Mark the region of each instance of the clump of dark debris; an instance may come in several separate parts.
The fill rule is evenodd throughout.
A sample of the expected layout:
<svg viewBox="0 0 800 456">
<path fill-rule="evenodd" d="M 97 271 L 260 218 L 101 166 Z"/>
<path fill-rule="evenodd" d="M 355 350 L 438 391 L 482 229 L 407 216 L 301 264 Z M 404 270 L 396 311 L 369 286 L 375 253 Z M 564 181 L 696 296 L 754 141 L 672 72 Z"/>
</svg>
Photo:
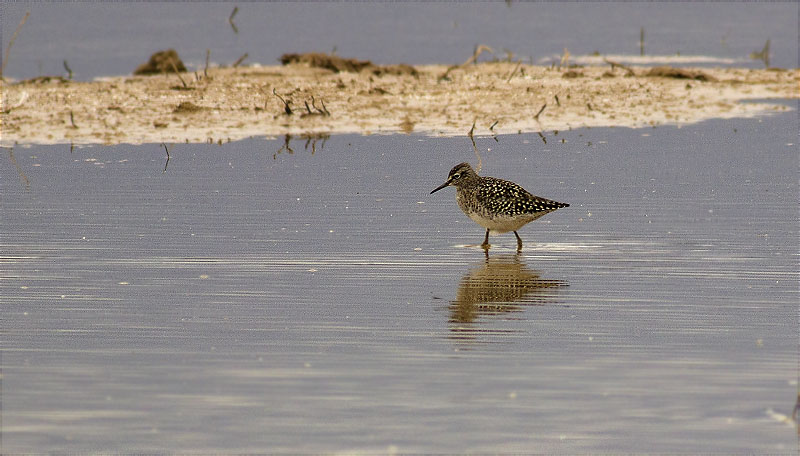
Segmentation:
<svg viewBox="0 0 800 456">
<path fill-rule="evenodd" d="M 378 76 L 387 75 L 410 75 L 417 77 L 418 73 L 415 68 L 407 64 L 385 65 L 376 65 L 368 60 L 360 60 L 352 58 L 345 58 L 328 54 L 311 52 L 301 54 L 291 53 L 283 54 L 279 60 L 284 65 L 299 63 L 309 65 L 310 67 L 327 69 L 336 73 L 343 72 L 357 73 L 366 70 Z"/>
<path fill-rule="evenodd" d="M 179 104 L 175 109 L 174 107 L 173 113 L 189 113 L 201 111 L 205 110 L 206 108 L 198 106 L 193 103 L 188 101 L 184 101 Z"/>
<path fill-rule="evenodd" d="M 562 78 L 577 78 L 585 76 L 581 72 L 574 70 L 569 70 L 564 73 L 563 72 Z"/>
<path fill-rule="evenodd" d="M 650 69 L 646 74 L 647 76 L 656 77 L 666 77 L 680 79 L 688 79 L 711 82 L 717 81 L 716 78 L 701 71 L 696 71 L 666 66 L 658 66 Z"/>
<path fill-rule="evenodd" d="M 279 59 L 283 65 L 298 63 L 306 64 L 312 67 L 328 69 L 334 72 L 359 72 L 364 68 L 373 66 L 372 62 L 368 60 L 360 60 L 349 58 L 343 58 L 338 56 L 312 52 L 300 54 L 291 53 L 283 54 Z"/>
<path fill-rule="evenodd" d="M 18 82 L 21 84 L 38 84 L 61 83 L 67 83 L 71 82 L 70 80 L 65 78 L 61 76 L 39 76 L 28 79 Z"/>
<path fill-rule="evenodd" d="M 169 50 L 160 51 L 152 54 L 148 62 L 142 64 L 136 68 L 133 73 L 135 75 L 144 75 L 166 73 L 170 73 L 174 71 L 183 72 L 187 71 L 185 66 L 174 49 L 167 49 Z"/>
</svg>

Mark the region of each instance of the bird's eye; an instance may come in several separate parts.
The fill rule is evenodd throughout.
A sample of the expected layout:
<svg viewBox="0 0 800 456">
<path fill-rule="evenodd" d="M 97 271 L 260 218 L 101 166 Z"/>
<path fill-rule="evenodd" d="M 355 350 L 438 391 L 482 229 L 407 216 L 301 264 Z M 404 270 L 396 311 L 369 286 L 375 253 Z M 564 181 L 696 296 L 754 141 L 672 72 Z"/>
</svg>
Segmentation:
<svg viewBox="0 0 800 456">
<path fill-rule="evenodd" d="M 461 174 L 459 173 L 457 173 L 453 175 L 453 179 L 459 179 L 461 176 Z"/>
</svg>

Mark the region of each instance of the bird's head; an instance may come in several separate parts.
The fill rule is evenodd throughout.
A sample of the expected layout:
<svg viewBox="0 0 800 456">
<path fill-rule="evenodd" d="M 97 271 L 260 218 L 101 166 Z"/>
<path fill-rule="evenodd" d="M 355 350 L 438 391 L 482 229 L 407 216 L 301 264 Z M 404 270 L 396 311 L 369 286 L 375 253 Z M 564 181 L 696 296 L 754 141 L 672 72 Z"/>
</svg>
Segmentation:
<svg viewBox="0 0 800 456">
<path fill-rule="evenodd" d="M 446 181 L 441 185 L 432 191 L 431 194 L 432 194 L 448 186 L 453 186 L 460 187 L 478 176 L 469 163 L 464 162 L 459 164 L 452 168 Z"/>
</svg>

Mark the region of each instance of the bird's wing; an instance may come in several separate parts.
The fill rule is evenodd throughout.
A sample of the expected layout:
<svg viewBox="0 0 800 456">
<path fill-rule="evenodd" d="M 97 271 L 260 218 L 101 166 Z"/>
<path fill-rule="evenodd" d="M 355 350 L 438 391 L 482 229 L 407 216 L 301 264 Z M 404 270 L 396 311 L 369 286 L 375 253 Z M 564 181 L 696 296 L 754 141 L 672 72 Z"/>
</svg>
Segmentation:
<svg viewBox="0 0 800 456">
<path fill-rule="evenodd" d="M 510 216 L 543 212 L 548 212 L 567 206 L 565 204 L 533 195 L 517 184 L 502 179 L 494 178 L 486 178 L 484 181 L 485 185 L 482 185 L 478 191 L 478 199 L 494 213 L 505 214 Z"/>
</svg>

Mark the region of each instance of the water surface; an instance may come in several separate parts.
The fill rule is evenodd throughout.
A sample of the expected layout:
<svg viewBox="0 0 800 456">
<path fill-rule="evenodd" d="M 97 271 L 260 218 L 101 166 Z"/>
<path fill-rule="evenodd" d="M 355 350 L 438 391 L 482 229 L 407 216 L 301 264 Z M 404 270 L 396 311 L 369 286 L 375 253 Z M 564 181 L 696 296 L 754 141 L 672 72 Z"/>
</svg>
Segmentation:
<svg viewBox="0 0 800 456">
<path fill-rule="evenodd" d="M 513 234 L 493 236 L 488 259 L 478 247 L 484 231 L 458 211 L 451 188 L 429 195 L 456 162 L 475 161 L 468 139 L 409 136 L 335 136 L 315 140 L 254 139 L 220 145 L 172 145 L 167 170 L 161 145 L 99 147 L 39 146 L 2 151 L 0 302 L 3 308 L 2 411 L 3 452 L 506 452 L 655 452 L 794 453 L 797 431 L 774 416 L 790 413 L 797 394 L 797 172 L 796 113 L 758 119 L 714 121 L 681 128 L 575 130 L 528 135 L 477 138 L 485 174 L 512 179 L 539 195 L 572 204 L 521 229 L 526 248 L 517 255 Z"/>
<path fill-rule="evenodd" d="M 749 59 L 749 53 L 761 51 L 769 38 L 772 67 L 797 68 L 798 4 L 794 2 L 777 3 L 635 3 L 623 2 L 585 3 L 437 3 L 433 4 L 385 3 L 214 3 L 208 4 L 167 2 L 77 3 L 5 2 L 1 4 L 2 43 L 8 43 L 25 11 L 32 12 L 13 45 L 5 70 L 7 76 L 21 79 L 44 75 L 68 75 L 63 63 L 66 59 L 75 79 L 86 80 L 101 76 L 129 74 L 155 51 L 174 47 L 191 71 L 204 68 L 207 48 L 211 51 L 211 64 L 231 65 L 247 52 L 245 63 L 278 64 L 277 59 L 286 52 L 331 52 L 384 64 L 452 64 L 465 62 L 479 43 L 494 48 L 496 57 L 538 61 L 564 52 L 565 47 L 574 57 L 596 53 L 640 56 L 640 30 L 644 27 L 646 56 L 684 56 L 673 65 L 730 65 L 763 68 L 763 62 Z M 236 5 L 239 9 L 234 17 L 235 31 L 227 21 Z M 685 56 L 706 56 L 708 60 L 684 61 Z"/>
</svg>

